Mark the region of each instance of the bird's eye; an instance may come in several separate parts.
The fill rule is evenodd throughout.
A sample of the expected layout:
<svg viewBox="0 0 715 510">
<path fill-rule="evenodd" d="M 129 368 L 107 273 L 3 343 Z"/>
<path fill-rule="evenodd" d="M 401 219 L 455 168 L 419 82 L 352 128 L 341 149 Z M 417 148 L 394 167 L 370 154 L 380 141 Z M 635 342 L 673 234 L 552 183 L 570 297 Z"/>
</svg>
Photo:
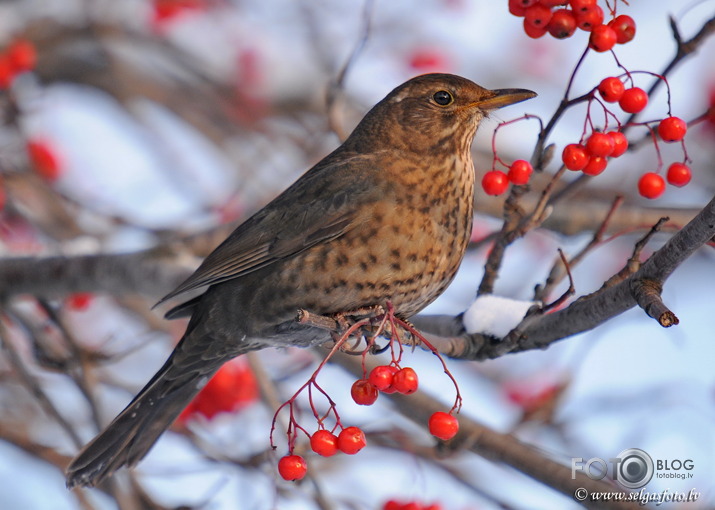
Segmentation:
<svg viewBox="0 0 715 510">
<path fill-rule="evenodd" d="M 447 91 L 441 90 L 433 94 L 433 99 L 438 105 L 443 106 L 447 106 L 452 103 L 454 99 L 451 93 Z"/>
</svg>

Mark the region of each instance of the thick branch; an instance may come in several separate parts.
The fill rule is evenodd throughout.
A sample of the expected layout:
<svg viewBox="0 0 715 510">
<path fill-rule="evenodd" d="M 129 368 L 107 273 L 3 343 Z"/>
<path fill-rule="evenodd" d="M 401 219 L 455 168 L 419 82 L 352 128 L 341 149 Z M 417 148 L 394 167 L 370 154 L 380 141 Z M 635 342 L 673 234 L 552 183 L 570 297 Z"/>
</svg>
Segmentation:
<svg viewBox="0 0 715 510">
<path fill-rule="evenodd" d="M 554 342 L 591 329 L 635 306 L 638 302 L 633 289 L 634 282 L 650 281 L 662 285 L 677 267 L 703 245 L 715 237 L 715 197 L 698 215 L 649 258 L 632 276 L 612 286 L 600 290 L 596 293 L 582 297 L 563 310 L 548 314 L 532 314 L 500 342 L 481 335 L 466 335 L 462 326 L 459 333 L 465 345 L 454 350 L 464 352 L 467 359 L 488 359 L 519 351 L 543 348 Z M 454 327 L 453 319 L 422 317 L 416 324 L 428 332 L 434 332 L 430 324 L 434 319 L 440 326 L 436 330 L 447 324 Z M 657 314 L 658 308 L 653 308 L 653 293 L 649 293 L 650 299 L 646 304 Z M 664 322 L 676 320 L 671 317 L 663 317 Z"/>
<path fill-rule="evenodd" d="M 655 319 L 664 327 L 668 327 L 679 324 L 679 320 L 675 314 L 665 305 L 661 298 L 662 284 L 657 281 L 646 279 L 635 279 L 631 281 L 631 291 L 636 302 L 649 316 Z"/>
<path fill-rule="evenodd" d="M 190 272 L 187 268 L 179 266 L 171 254 L 162 250 L 148 250 L 140 252 L 125 254 L 108 254 L 65 257 L 61 256 L 40 258 L 32 257 L 12 258 L 4 259 L 0 265 L 0 293 L 4 298 L 20 294 L 31 294 L 49 297 L 61 296 L 75 292 L 92 292 L 103 291 L 114 294 L 137 293 L 160 297 L 164 290 L 178 285 Z"/>
</svg>

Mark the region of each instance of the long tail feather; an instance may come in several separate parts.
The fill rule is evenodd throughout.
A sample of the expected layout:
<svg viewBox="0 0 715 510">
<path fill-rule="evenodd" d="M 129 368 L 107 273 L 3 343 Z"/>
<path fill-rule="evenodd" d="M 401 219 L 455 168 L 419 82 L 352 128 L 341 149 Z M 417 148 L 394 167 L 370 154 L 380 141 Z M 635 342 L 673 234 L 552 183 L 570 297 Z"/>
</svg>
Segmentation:
<svg viewBox="0 0 715 510">
<path fill-rule="evenodd" d="M 165 364 L 124 410 L 113 420 L 109 426 L 82 449 L 68 467 L 66 473 L 67 488 L 78 486 L 94 486 L 122 466 L 133 466 L 145 456 L 163 433 L 210 378 L 230 356 L 222 355 L 206 355 L 211 349 L 198 349 L 210 343 L 210 339 L 203 338 L 198 341 L 188 342 L 185 336 Z"/>
</svg>

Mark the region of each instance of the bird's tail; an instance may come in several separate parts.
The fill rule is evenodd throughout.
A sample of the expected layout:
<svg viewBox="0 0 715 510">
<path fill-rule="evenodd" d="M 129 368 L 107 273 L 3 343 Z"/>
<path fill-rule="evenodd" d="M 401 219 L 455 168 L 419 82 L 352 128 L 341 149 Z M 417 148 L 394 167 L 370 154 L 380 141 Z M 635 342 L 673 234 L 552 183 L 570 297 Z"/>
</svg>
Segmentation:
<svg viewBox="0 0 715 510">
<path fill-rule="evenodd" d="M 122 412 L 111 422 L 109 426 L 82 449 L 69 465 L 66 472 L 66 481 L 68 488 L 79 486 L 94 486 L 123 466 L 133 466 L 146 455 L 161 435 L 172 423 L 208 380 L 229 357 L 222 355 L 206 356 L 211 349 L 199 349 L 211 344 L 209 339 L 187 342 L 188 331 L 166 363 Z"/>
</svg>

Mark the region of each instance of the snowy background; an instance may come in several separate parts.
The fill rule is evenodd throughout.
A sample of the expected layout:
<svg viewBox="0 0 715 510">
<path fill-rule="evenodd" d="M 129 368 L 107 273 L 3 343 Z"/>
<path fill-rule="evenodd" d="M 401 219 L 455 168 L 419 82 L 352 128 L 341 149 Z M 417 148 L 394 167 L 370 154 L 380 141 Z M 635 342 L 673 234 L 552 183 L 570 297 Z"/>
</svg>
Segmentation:
<svg viewBox="0 0 715 510">
<path fill-rule="evenodd" d="M 23 113 L 19 126 L 25 138 L 49 140 L 61 156 L 62 172 L 50 186 L 75 205 L 84 234 L 60 243 L 5 225 L 2 248 L 7 255 L 130 251 L 155 245 L 160 231 L 196 232 L 257 209 L 339 142 L 325 127 L 325 89 L 361 37 L 363 1 L 225 1 L 172 20 L 157 29 L 148 1 L 86 2 L 67 0 L 37 0 L 0 4 L 0 33 L 13 34 L 30 22 L 48 18 L 59 24 L 112 23 L 179 48 L 213 80 L 233 84 L 254 114 L 219 142 L 184 121 L 167 103 L 140 97 L 121 102 L 96 88 L 65 82 L 43 83 L 32 75 L 24 76 L 13 86 Z M 679 268 L 665 286 L 663 298 L 680 319 L 679 326 L 664 330 L 637 308 L 588 333 L 555 344 L 546 351 L 512 355 L 487 363 L 451 362 L 465 398 L 463 413 L 500 431 L 511 431 L 567 466 L 573 457 L 613 457 L 626 448 L 641 447 L 655 459 L 693 459 L 692 480 L 652 480 L 648 491 L 698 489 L 702 501 L 681 508 L 707 508 L 715 505 L 715 345 L 711 320 L 715 311 L 715 254 L 704 248 Z M 269 463 L 250 469 L 235 464 L 206 461 L 183 435 L 167 433 L 138 469 L 148 494 L 167 508 L 183 506 L 216 509 L 313 509 L 317 491 L 337 508 L 378 508 L 388 498 L 440 503 L 445 509 L 545 509 L 578 507 L 570 500 L 512 470 L 464 453 L 443 463 L 466 477 L 462 482 L 410 452 L 370 445 L 356 457 L 308 458 L 318 485 L 280 482 Z M 503 1 L 431 0 L 422 2 L 374 0 L 370 37 L 346 77 L 347 124 L 396 86 L 417 73 L 436 70 L 460 74 L 490 88 L 523 87 L 539 92 L 538 99 L 501 111 L 482 126 L 475 149 L 488 152 L 494 126 L 526 112 L 547 118 L 557 106 L 569 75 L 588 39 L 583 32 L 566 41 L 528 39 Z M 67 313 L 78 341 L 119 352 L 131 345 L 139 349 L 106 369 L 126 390 L 102 388 L 102 417 L 108 421 L 159 366 L 171 348 L 173 332 L 157 330 L 107 296 L 95 296 L 87 310 Z M 713 131 L 699 125 L 687 138 L 695 180 L 684 189 L 671 188 L 655 203 L 638 198 L 635 183 L 642 172 L 658 164 L 652 145 L 621 158 L 590 184 L 593 196 L 625 193 L 626 203 L 654 207 L 701 207 L 713 196 Z M 712 15 L 715 2 L 634 1 L 620 8 L 639 23 L 635 41 L 616 50 L 622 64 L 632 70 L 660 72 L 675 52 L 667 17 L 673 14 L 687 39 Z M 65 487 L 62 473 L 6 442 L 0 442 L 0 509 L 67 510 L 85 507 Z M 495 292 L 501 296 L 528 300 L 547 275 L 559 247 L 573 254 L 590 240 L 591 232 L 570 236 L 539 229 L 516 242 L 508 252 Z M 272 409 L 259 402 L 193 428 L 216 451 L 245 459 L 266 449 Z M 689 120 L 704 112 L 715 85 L 715 41 L 708 41 L 670 77 L 673 114 Z M 429 445 L 433 439 L 393 411 L 384 397 L 372 408 L 357 407 L 349 398 L 350 375 L 330 366 L 320 378 L 342 410 L 344 420 L 373 433 L 402 427 L 418 444 Z M 588 293 L 623 266 L 637 237 L 623 236 L 596 249 L 574 272 L 577 295 Z M 311 374 L 315 361 L 308 352 L 291 350 L 262 352 L 259 356 L 286 399 Z M 425 312 L 456 314 L 470 306 L 483 270 L 486 248 L 470 251 L 452 288 Z M 34 372 L 64 415 L 80 426 L 84 440 L 93 436 L 85 400 L 62 375 L 38 370 Z M 147 72 L 192 83 L 175 64 L 127 39 L 112 48 Z M 522 398 L 568 383 L 551 423 L 522 422 Z M 450 401 L 451 387 L 431 355 L 416 351 L 408 357 L 426 391 Z M 536 135 L 535 123 L 523 122 L 504 130 L 498 139 L 503 158 L 529 158 Z M 586 92 L 606 76 L 619 72 L 609 54 L 590 54 L 575 83 L 577 93 Z M 49 418 L 36 422 L 28 432 L 67 455 L 75 450 Z M 552 139 L 559 148 L 579 137 L 585 112 L 577 109 L 557 128 Z M 21 413 L 23 392 L 7 390 L 0 380 L 0 413 Z M 667 112 L 663 88 L 640 119 L 661 119 Z M 296 102 L 315 113 L 297 120 L 271 114 Z M 85 493 L 91 508 L 117 508 L 113 500 L 95 490 Z M 480 214 L 474 229 L 483 234 L 499 228 L 499 220 Z M 665 161 L 679 159 L 678 147 L 663 147 Z M 180 101 L 200 103 L 199 92 L 188 91 Z M 489 159 L 480 158 L 478 177 L 488 170 Z M 9 141 L 3 151 L 7 160 L 18 146 Z M 651 78 L 637 74 L 645 89 Z M 656 235 L 653 250 L 667 237 Z M 500 200 L 479 195 L 481 203 Z"/>
</svg>

